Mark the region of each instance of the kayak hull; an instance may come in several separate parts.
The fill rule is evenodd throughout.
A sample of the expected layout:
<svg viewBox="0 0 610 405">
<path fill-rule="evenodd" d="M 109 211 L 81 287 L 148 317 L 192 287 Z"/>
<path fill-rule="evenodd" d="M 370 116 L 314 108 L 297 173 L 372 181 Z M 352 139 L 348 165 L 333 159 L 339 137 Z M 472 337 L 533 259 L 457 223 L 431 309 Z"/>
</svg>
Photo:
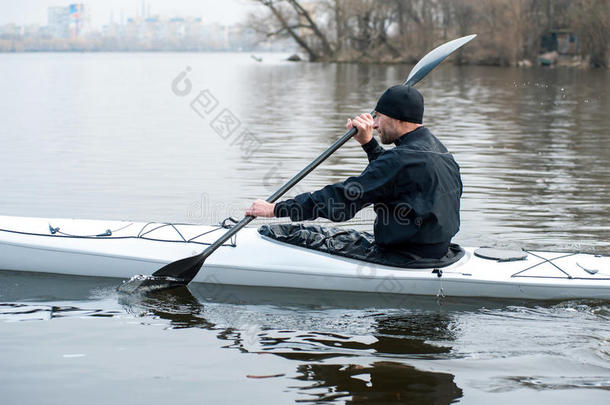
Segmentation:
<svg viewBox="0 0 610 405">
<path fill-rule="evenodd" d="M 476 257 L 474 248 L 465 248 L 465 256 L 454 264 L 441 269 L 405 269 L 358 261 L 281 243 L 260 235 L 253 227 L 238 231 L 235 239 L 220 248 L 208 258 L 193 282 L 237 285 L 366 292 L 373 293 L 533 299 L 610 299 L 610 257 L 578 253 L 530 252 L 524 260 L 502 262 Z M 144 223 L 135 222 L 4 217 L 0 216 L 0 269 L 128 279 L 137 274 L 151 274 L 170 262 L 198 254 L 226 231 L 221 228 L 203 225 Z"/>
</svg>

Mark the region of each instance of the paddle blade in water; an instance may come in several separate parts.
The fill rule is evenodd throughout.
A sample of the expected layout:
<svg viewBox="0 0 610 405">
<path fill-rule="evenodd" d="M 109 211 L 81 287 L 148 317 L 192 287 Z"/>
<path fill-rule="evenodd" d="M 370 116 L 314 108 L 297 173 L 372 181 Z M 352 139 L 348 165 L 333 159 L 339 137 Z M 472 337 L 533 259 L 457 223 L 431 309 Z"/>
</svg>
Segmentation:
<svg viewBox="0 0 610 405">
<path fill-rule="evenodd" d="M 197 256 L 188 257 L 168 264 L 149 276 L 138 275 L 133 277 L 117 288 L 119 292 L 130 294 L 136 291 L 141 292 L 148 292 L 169 289 L 174 287 L 187 285 L 196 275 L 204 262 L 202 255 L 195 255 Z"/>
<path fill-rule="evenodd" d="M 184 280 L 174 279 L 167 277 L 158 277 L 141 275 L 137 275 L 120 285 L 117 289 L 118 293 L 129 294 L 135 294 L 133 293 L 146 294 L 152 292 L 171 289 L 173 288 L 185 286 L 188 282 Z"/>
</svg>

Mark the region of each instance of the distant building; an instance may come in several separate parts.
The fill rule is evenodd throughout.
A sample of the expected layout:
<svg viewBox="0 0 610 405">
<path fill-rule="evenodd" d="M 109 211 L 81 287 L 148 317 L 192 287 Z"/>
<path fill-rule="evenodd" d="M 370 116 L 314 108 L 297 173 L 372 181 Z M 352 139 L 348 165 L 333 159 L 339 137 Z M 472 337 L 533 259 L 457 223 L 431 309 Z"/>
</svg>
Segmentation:
<svg viewBox="0 0 610 405">
<path fill-rule="evenodd" d="M 205 23 L 201 17 L 181 16 L 168 17 L 150 14 L 150 6 L 143 2 L 142 15 L 126 19 L 122 9 L 120 22 L 116 22 L 112 13 L 109 22 L 96 31 L 89 22 L 89 8 L 81 3 L 74 3 L 64 7 L 47 7 L 47 25 L 41 27 L 34 24 L 22 26 L 11 24 L 0 25 L 0 52 L 31 51 L 209 51 L 238 51 L 254 49 L 273 50 L 278 46 L 276 42 L 259 45 L 257 35 L 253 30 L 238 26 L 227 26 L 216 23 Z"/>
<path fill-rule="evenodd" d="M 68 8 L 69 16 L 69 26 L 71 37 L 74 38 L 80 37 L 84 30 L 85 26 L 85 9 L 83 3 L 79 4 L 70 4 Z"/>
<path fill-rule="evenodd" d="M 575 55 L 578 51 L 578 36 L 572 31 L 568 29 L 561 30 L 557 30 L 549 32 L 542 36 L 541 41 L 541 47 L 543 52 L 556 51 L 561 55 Z"/>
<path fill-rule="evenodd" d="M 48 27 L 49 33 L 52 37 L 59 38 L 65 38 L 69 37 L 70 30 L 69 9 L 68 7 L 48 7 Z"/>
<path fill-rule="evenodd" d="M 17 25 L 13 23 L 11 23 L 0 27 L 0 38 L 6 39 L 15 38 L 19 38 L 23 33 L 23 27 Z"/>
<path fill-rule="evenodd" d="M 66 7 L 48 7 L 48 31 L 51 36 L 57 38 L 76 38 L 81 37 L 85 30 L 87 18 L 84 5 L 82 4 L 71 4 Z"/>
</svg>

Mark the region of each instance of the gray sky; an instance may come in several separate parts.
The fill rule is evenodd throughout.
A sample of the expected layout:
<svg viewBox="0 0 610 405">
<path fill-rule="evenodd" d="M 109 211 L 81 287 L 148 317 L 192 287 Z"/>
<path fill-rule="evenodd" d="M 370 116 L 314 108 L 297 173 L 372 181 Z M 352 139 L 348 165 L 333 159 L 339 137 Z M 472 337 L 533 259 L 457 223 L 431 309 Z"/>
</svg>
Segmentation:
<svg viewBox="0 0 610 405">
<path fill-rule="evenodd" d="M 51 6 L 66 6 L 72 3 L 83 3 L 89 10 L 92 26 L 98 28 L 109 21 L 111 13 L 114 13 L 114 22 L 119 22 L 122 9 L 125 18 L 134 17 L 142 10 L 142 0 L 0 0 L 0 24 L 15 23 L 19 25 L 34 24 L 47 25 L 47 8 Z M 240 22 L 255 5 L 253 1 L 247 0 L 144 0 L 145 4 L 150 7 L 151 15 L 159 15 L 168 17 L 177 16 L 201 17 L 206 22 L 217 22 L 225 24 Z"/>
</svg>

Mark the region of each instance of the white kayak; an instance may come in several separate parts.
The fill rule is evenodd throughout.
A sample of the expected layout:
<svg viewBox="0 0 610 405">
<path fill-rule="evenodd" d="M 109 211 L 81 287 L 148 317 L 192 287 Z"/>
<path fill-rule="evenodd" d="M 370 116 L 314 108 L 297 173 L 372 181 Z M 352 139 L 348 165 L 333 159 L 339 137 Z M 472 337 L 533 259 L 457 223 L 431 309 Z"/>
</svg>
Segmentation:
<svg viewBox="0 0 610 405">
<path fill-rule="evenodd" d="M 516 251 L 497 252 L 491 249 L 464 248 L 465 254 L 459 261 L 440 269 L 407 269 L 374 264 L 332 255 L 283 243 L 261 235 L 253 228 L 245 228 L 208 258 L 193 282 L 222 284 L 402 294 L 533 299 L 610 299 L 610 256 L 560 252 Z M 152 273 L 170 262 L 200 253 L 209 244 L 215 241 L 225 230 L 217 226 L 69 219 L 49 219 L 0 216 L 0 269 L 7 270 L 118 278 L 128 279 L 135 275 Z"/>
</svg>

